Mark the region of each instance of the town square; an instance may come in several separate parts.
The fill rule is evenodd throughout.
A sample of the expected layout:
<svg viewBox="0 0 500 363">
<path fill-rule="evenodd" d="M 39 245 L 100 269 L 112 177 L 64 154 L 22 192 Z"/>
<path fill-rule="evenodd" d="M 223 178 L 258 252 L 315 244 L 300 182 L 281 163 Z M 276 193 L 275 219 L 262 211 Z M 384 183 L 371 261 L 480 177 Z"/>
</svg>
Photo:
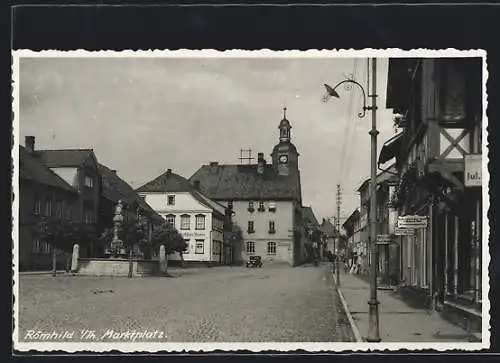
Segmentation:
<svg viewBox="0 0 500 363">
<path fill-rule="evenodd" d="M 170 343 L 211 343 L 295 343 L 424 344 L 422 348 L 448 343 L 480 347 L 487 339 L 488 276 L 483 263 L 488 241 L 487 215 L 488 196 L 485 166 L 484 54 L 479 51 L 444 53 L 352 53 L 349 58 L 334 52 L 309 53 L 180 51 L 119 57 L 87 54 L 18 52 L 14 63 L 17 135 L 14 147 L 14 270 L 15 318 L 14 340 L 25 349 L 34 343 L 100 343 L 158 343 L 160 348 Z"/>
</svg>

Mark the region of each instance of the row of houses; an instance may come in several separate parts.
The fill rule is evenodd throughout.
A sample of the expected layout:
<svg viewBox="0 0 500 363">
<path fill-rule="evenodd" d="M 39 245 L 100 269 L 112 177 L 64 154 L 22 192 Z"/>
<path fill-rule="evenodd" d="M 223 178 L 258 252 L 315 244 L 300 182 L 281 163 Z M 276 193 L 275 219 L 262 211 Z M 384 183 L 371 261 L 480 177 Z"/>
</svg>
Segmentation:
<svg viewBox="0 0 500 363">
<path fill-rule="evenodd" d="M 19 203 L 19 267 L 21 271 L 48 268 L 51 264 L 53 247 L 44 241 L 39 240 L 35 231 L 38 222 L 44 217 L 71 221 L 83 226 L 82 230 L 89 236 L 88 243 L 81 245 L 81 255 L 85 257 L 96 256 L 101 258 L 104 254 L 104 247 L 97 242 L 97 237 L 107 228 L 111 228 L 116 203 L 121 199 L 125 207 L 125 217 L 142 215 L 151 225 L 161 223 L 162 219 L 115 171 L 99 163 L 92 149 L 48 150 L 36 150 L 34 136 L 25 136 L 25 146 L 19 146 L 19 192 L 17 196 Z M 58 253 L 58 264 L 60 268 L 66 263 L 67 255 Z"/>
<path fill-rule="evenodd" d="M 257 164 L 224 164 L 213 162 L 203 165 L 188 178 L 175 173 L 170 169 L 136 190 L 154 210 L 178 228 L 190 246 L 187 253 L 183 254 L 182 259 L 187 262 L 213 260 L 214 255 L 218 262 L 226 263 L 241 264 L 252 256 L 257 255 L 262 257 L 265 262 L 284 263 L 295 266 L 311 258 L 311 242 L 307 232 L 307 220 L 313 212 L 310 208 L 302 206 L 302 199 L 297 149 L 291 141 L 291 125 L 285 114 L 279 125 L 279 141 L 272 150 L 270 164 L 264 157 L 264 153 L 258 153 Z M 209 228 L 205 233 L 201 231 L 203 223 L 214 226 L 227 226 L 221 230 Z M 207 248 L 203 249 L 202 245 L 205 240 L 212 240 Z M 174 261 L 182 256 L 173 256 Z"/>
<path fill-rule="evenodd" d="M 387 236 L 377 244 L 379 284 L 397 286 L 402 294 L 425 307 L 439 311 L 446 317 L 471 331 L 479 331 L 481 327 L 482 287 L 483 210 L 481 177 L 483 149 L 482 60 L 478 58 L 455 58 L 419 59 L 390 59 L 387 88 L 387 108 L 393 109 L 398 133 L 383 145 L 378 159 L 380 172 L 377 176 L 377 234 Z M 366 272 L 371 262 L 368 252 L 369 178 L 360 186 L 360 205 L 342 225 L 360 266 L 361 273 Z M 420 228 L 403 229 L 398 219 L 405 216 L 415 216 L 424 222 Z"/>
<path fill-rule="evenodd" d="M 264 261 L 276 263 L 283 262 L 294 266 L 312 258 L 311 243 L 306 219 L 315 218 L 311 208 L 302 206 L 302 200 L 297 148 L 291 143 L 291 125 L 285 115 L 279 125 L 279 141 L 271 152 L 271 163 L 267 163 L 263 153 L 258 153 L 257 164 L 221 164 L 214 162 L 202 166 L 188 179 L 169 170 L 135 190 L 113 170 L 99 163 L 92 149 L 50 150 L 36 150 L 34 136 L 26 136 L 25 146 L 19 146 L 19 186 L 20 210 L 19 233 L 21 270 L 44 268 L 50 265 L 51 246 L 37 239 L 34 231 L 37 221 L 43 216 L 62 216 L 82 224 L 95 236 L 99 236 L 105 229 L 112 227 L 114 208 L 120 199 L 125 206 L 126 213 L 144 216 L 153 224 L 167 223 L 176 228 L 187 242 L 188 248 L 181 254 L 174 254 L 169 259 L 173 261 L 180 260 L 189 263 L 241 264 L 253 255 L 262 256 Z M 91 239 L 88 244 L 81 246 L 81 257 L 105 257 L 105 246 Z M 135 255 L 141 255 L 141 251 L 137 250 Z"/>
</svg>

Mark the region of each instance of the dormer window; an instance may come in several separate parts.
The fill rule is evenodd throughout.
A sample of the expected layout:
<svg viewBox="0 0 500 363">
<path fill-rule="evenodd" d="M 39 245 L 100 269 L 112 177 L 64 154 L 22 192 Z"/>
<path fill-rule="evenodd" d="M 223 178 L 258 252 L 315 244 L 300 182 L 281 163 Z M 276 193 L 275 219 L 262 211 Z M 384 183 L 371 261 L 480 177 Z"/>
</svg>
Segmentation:
<svg viewBox="0 0 500 363">
<path fill-rule="evenodd" d="M 93 178 L 90 176 L 85 176 L 85 178 L 84 182 L 85 186 L 89 188 L 93 188 L 94 184 L 93 186 Z"/>
<path fill-rule="evenodd" d="M 228 203 L 227 207 L 229 210 L 233 210 L 233 201 L 228 201 Z"/>
<path fill-rule="evenodd" d="M 259 201 L 259 209 L 257 209 L 261 212 L 265 211 L 265 208 L 264 201 Z"/>
<path fill-rule="evenodd" d="M 253 201 L 249 201 L 248 207 L 248 211 L 250 212 L 254 212 L 254 203 Z"/>
<path fill-rule="evenodd" d="M 270 201 L 269 204 L 269 208 L 268 208 L 270 212 L 276 212 L 276 203 L 274 201 Z"/>
<path fill-rule="evenodd" d="M 167 205 L 173 205 L 171 206 L 175 205 L 175 195 L 168 195 L 167 200 Z"/>
</svg>

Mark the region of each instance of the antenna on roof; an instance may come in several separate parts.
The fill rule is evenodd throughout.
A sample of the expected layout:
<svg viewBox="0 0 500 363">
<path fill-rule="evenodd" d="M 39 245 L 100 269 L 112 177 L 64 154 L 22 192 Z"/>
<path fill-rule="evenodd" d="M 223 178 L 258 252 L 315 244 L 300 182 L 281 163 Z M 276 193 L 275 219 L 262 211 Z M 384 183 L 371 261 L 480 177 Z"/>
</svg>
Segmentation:
<svg viewBox="0 0 500 363">
<path fill-rule="evenodd" d="M 239 156 L 240 164 L 243 165 L 244 163 L 245 160 L 246 162 L 246 164 L 251 164 L 254 159 L 252 156 L 252 149 L 240 149 L 240 158 Z M 245 152 L 247 155 L 245 158 L 243 155 Z"/>
</svg>

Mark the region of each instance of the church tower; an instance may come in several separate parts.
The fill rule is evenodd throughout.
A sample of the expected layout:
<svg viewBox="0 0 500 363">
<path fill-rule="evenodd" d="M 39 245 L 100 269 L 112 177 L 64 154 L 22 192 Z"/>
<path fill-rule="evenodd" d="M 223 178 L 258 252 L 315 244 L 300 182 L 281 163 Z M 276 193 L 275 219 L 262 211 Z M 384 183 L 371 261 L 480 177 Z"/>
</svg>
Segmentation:
<svg viewBox="0 0 500 363">
<path fill-rule="evenodd" d="M 292 127 L 286 116 L 287 107 L 283 107 L 284 114 L 279 126 L 279 143 L 274 148 L 271 154 L 273 166 L 278 172 L 281 175 L 289 175 L 291 170 L 298 170 L 298 158 L 299 154 L 295 146 L 291 142 L 291 129 Z"/>
</svg>

